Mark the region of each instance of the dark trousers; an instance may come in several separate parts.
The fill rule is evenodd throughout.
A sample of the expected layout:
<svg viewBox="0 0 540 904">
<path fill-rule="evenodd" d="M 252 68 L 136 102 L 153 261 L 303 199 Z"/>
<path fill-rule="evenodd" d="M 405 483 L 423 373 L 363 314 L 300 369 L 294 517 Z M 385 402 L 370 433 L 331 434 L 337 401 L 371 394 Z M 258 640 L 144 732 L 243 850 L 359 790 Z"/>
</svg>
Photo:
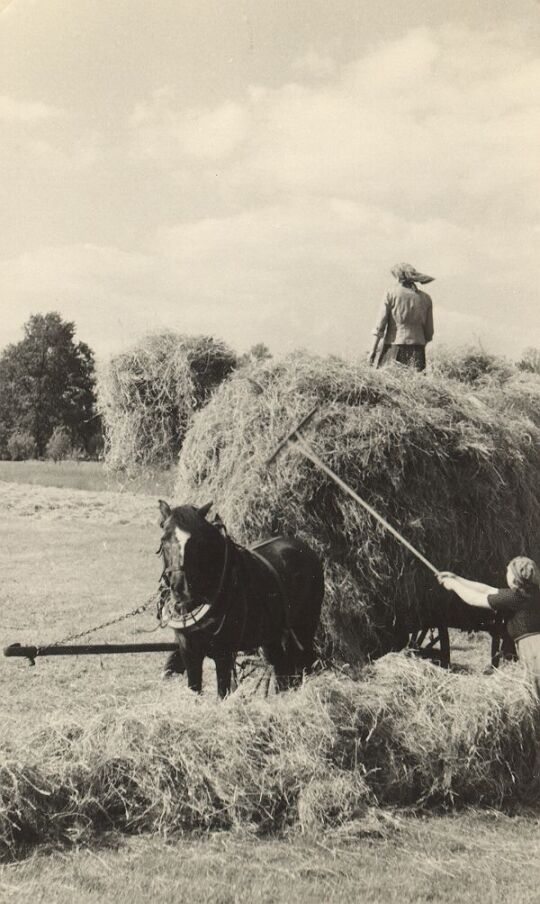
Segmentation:
<svg viewBox="0 0 540 904">
<path fill-rule="evenodd" d="M 421 345 L 409 344 L 403 345 L 395 344 L 384 346 L 379 366 L 385 366 L 395 362 L 407 366 L 412 367 L 419 371 L 425 371 L 426 365 L 425 346 Z"/>
</svg>

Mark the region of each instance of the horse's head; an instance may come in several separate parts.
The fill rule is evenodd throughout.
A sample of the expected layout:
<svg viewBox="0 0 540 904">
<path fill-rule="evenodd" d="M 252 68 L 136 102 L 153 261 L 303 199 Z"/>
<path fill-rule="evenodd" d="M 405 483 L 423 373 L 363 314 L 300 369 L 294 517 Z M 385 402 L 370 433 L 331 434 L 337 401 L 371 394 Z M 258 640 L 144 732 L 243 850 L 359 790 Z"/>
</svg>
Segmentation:
<svg viewBox="0 0 540 904">
<path fill-rule="evenodd" d="M 165 502 L 160 499 L 159 504 L 163 532 L 160 549 L 164 559 L 164 572 L 179 615 L 186 615 L 202 604 L 212 604 L 223 568 L 224 546 L 225 542 L 220 530 L 208 521 L 206 517 L 211 507 L 212 502 L 200 508 L 189 505 L 172 508 Z"/>
</svg>

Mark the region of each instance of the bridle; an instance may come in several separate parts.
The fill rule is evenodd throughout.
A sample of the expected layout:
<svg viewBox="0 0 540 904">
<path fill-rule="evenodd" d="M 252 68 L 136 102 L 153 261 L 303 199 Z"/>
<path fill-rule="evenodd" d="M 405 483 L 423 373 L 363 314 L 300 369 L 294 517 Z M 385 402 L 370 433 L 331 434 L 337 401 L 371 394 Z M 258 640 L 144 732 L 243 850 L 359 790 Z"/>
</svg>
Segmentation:
<svg viewBox="0 0 540 904">
<path fill-rule="evenodd" d="M 221 595 L 226 582 L 230 563 L 232 542 L 225 531 L 221 528 L 220 532 L 224 535 L 225 548 L 223 565 L 218 586 L 210 601 L 201 603 L 193 609 L 184 614 L 179 614 L 171 604 L 170 597 L 168 603 L 164 603 L 159 614 L 162 627 L 169 627 L 174 629 L 183 630 L 198 627 L 200 623 L 216 605 Z M 156 554 L 161 554 L 165 564 L 160 580 L 171 594 L 170 575 L 174 572 L 186 573 L 183 567 L 172 569 L 167 567 L 165 561 L 164 545 L 167 538 L 163 536 Z M 193 602 L 193 598 L 189 597 L 181 602 L 187 604 Z M 163 614 L 166 609 L 165 618 Z"/>
</svg>

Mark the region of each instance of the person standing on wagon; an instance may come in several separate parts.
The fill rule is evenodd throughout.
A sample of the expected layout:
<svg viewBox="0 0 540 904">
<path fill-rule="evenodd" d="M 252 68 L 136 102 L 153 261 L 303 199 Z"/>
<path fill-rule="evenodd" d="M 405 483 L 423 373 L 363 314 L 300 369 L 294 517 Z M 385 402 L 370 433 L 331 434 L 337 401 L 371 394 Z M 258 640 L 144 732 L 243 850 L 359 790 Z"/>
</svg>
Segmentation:
<svg viewBox="0 0 540 904">
<path fill-rule="evenodd" d="M 439 582 L 446 590 L 455 592 L 463 601 L 469 605 L 492 610 L 508 618 L 507 624 L 508 632 L 516 645 L 519 660 L 523 661 L 533 680 L 538 697 L 540 697 L 540 573 L 535 561 L 526 557 L 518 557 L 511 560 L 507 568 L 506 578 L 508 589 L 500 589 L 465 579 L 448 572 L 440 572 L 437 577 Z"/>
<path fill-rule="evenodd" d="M 370 365 L 375 363 L 378 347 L 382 341 L 382 352 L 377 366 L 384 366 L 393 362 L 413 367 L 419 371 L 424 371 L 426 366 L 425 345 L 432 340 L 434 333 L 432 300 L 430 296 L 418 288 L 416 283 L 425 284 L 433 281 L 433 277 L 420 273 L 409 264 L 401 263 L 393 267 L 391 271 L 398 283 L 386 292 L 381 313 L 374 334 L 376 338 L 369 359 Z"/>
</svg>

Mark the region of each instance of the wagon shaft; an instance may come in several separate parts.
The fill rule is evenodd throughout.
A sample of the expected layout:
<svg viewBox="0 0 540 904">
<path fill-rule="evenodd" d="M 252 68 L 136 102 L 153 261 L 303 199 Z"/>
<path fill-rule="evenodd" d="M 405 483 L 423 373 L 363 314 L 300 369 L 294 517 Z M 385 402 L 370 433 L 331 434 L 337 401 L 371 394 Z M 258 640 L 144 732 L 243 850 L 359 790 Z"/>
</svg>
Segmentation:
<svg viewBox="0 0 540 904">
<path fill-rule="evenodd" d="M 108 644 L 64 645 L 54 645 L 46 646 L 28 645 L 24 646 L 15 642 L 4 649 L 4 656 L 28 658 L 33 665 L 36 657 L 51 656 L 90 655 L 101 655 L 131 653 L 166 652 L 172 652 L 178 649 L 177 643 L 154 643 Z"/>
</svg>

